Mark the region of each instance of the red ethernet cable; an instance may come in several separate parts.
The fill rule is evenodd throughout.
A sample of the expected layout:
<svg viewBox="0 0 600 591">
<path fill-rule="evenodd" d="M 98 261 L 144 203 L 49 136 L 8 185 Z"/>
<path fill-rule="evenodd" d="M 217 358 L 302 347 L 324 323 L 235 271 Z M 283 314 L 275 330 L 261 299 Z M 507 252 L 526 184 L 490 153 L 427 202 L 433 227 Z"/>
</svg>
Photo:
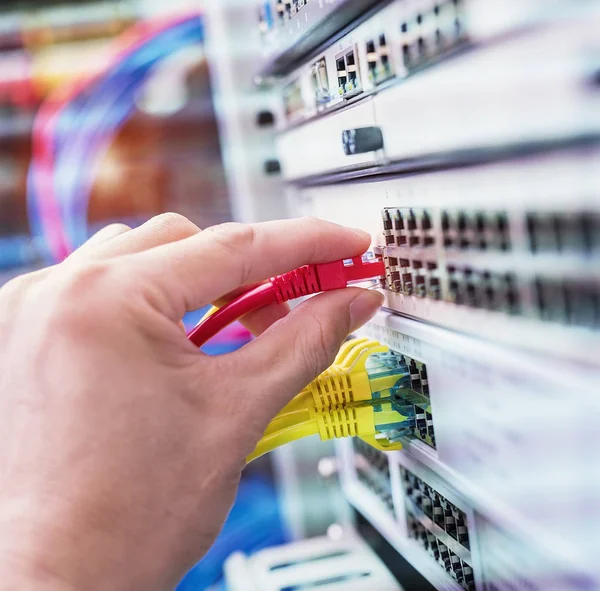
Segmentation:
<svg viewBox="0 0 600 591">
<path fill-rule="evenodd" d="M 198 347 L 203 345 L 228 325 L 253 311 L 274 303 L 283 303 L 293 299 L 322 292 L 345 288 L 350 284 L 378 278 L 386 275 L 383 261 L 379 259 L 368 259 L 361 257 L 355 257 L 349 261 L 339 260 L 328 263 L 309 265 L 304 266 L 287 273 L 272 278 L 267 282 L 244 293 L 203 320 L 188 333 L 188 339 Z"/>
</svg>

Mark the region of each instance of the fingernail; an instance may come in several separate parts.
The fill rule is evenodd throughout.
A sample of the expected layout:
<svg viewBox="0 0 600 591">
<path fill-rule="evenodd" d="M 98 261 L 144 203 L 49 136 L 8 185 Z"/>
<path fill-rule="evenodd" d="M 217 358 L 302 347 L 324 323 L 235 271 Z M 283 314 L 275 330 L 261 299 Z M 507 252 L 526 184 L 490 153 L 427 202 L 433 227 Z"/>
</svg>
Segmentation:
<svg viewBox="0 0 600 591">
<path fill-rule="evenodd" d="M 355 331 L 372 318 L 382 306 L 384 301 L 383 295 L 379 291 L 364 290 L 350 303 L 351 332 Z"/>
</svg>

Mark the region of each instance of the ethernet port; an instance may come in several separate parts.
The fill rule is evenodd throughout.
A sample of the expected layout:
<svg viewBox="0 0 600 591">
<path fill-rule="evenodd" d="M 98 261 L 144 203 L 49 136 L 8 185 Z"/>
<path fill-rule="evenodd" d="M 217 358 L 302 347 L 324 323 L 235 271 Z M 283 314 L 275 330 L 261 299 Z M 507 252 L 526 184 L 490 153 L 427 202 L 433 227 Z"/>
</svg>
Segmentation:
<svg viewBox="0 0 600 591">
<path fill-rule="evenodd" d="M 453 514 L 452 510 L 448 507 L 445 512 L 444 519 L 444 529 L 452 538 L 457 539 L 457 528 L 456 521 Z"/>
<path fill-rule="evenodd" d="M 316 105 L 321 106 L 330 101 L 330 92 L 328 75 L 327 70 L 327 66 L 325 58 L 322 58 L 312 65 L 312 82 Z"/>
<path fill-rule="evenodd" d="M 496 219 L 495 225 L 498 233 L 498 239 L 497 243 L 499 248 L 505 251 L 510 249 L 511 247 L 509 232 L 509 225 L 508 218 L 506 213 L 498 213 Z"/>
<path fill-rule="evenodd" d="M 352 96 L 360 92 L 360 82 L 357 59 L 355 49 L 345 54 L 345 59 L 347 76 L 347 80 L 345 88 L 345 95 L 348 96 L 348 95 Z"/>
<path fill-rule="evenodd" d="M 518 314 L 520 311 L 520 296 L 515 275 L 507 274 L 504 276 L 505 292 L 505 299 L 509 313 L 514 314 Z"/>
<path fill-rule="evenodd" d="M 417 392 L 421 392 L 421 375 L 417 365 L 415 361 L 411 359 L 409 368 L 411 384 L 411 389 Z"/>
<path fill-rule="evenodd" d="M 467 305 L 474 307 L 480 307 L 481 301 L 479 297 L 479 291 L 476 285 L 472 279 L 466 283 L 465 290 Z"/>
<path fill-rule="evenodd" d="M 441 221 L 442 229 L 444 233 L 450 231 L 451 227 L 451 218 L 449 212 L 445 211 L 443 211 L 441 217 Z"/>
<path fill-rule="evenodd" d="M 420 60 L 423 60 L 426 56 L 426 41 L 419 30 L 419 35 L 417 39 L 417 46 Z M 423 15 L 419 13 L 416 17 L 416 22 L 420 30 L 423 23 Z"/>
<path fill-rule="evenodd" d="M 405 295 L 413 295 L 413 289 L 412 274 L 410 273 L 406 273 L 402 275 L 402 290 Z"/>
<path fill-rule="evenodd" d="M 451 279 L 448 284 L 449 292 L 449 300 L 456 304 L 462 304 L 462 298 L 460 288 L 460 282 L 456 279 Z"/>
<path fill-rule="evenodd" d="M 430 214 L 426 211 L 423 211 L 420 218 L 420 224 L 421 230 L 426 231 L 428 231 L 432 229 L 432 223 Z"/>
<path fill-rule="evenodd" d="M 281 25 L 285 20 L 286 18 L 286 8 L 283 0 L 277 0 L 276 5 L 276 11 L 278 20 Z"/>
<path fill-rule="evenodd" d="M 410 236 L 409 241 L 409 245 L 412 247 L 416 247 L 420 245 L 420 237 L 418 236 L 412 235 L 414 236 Z"/>
<path fill-rule="evenodd" d="M 348 80 L 347 72 L 346 67 L 346 62 L 344 57 L 336 58 L 336 66 L 338 82 L 338 87 L 339 93 L 342 97 L 346 91 L 346 87 Z"/>
<path fill-rule="evenodd" d="M 578 282 L 571 284 L 565 286 L 565 296 L 569 316 L 568 319 L 571 324 L 591 328 L 597 327 L 600 322 L 600 290 L 594 286 Z"/>
<path fill-rule="evenodd" d="M 411 231 L 413 231 L 417 229 L 417 223 L 416 216 L 413 210 L 409 210 L 411 211 L 408 213 L 407 222 L 407 229 Z"/>
<path fill-rule="evenodd" d="M 467 525 L 463 513 L 456 522 L 457 530 L 457 539 L 460 544 L 467 549 L 470 549 L 470 544 Z"/>
<path fill-rule="evenodd" d="M 444 525 L 444 509 L 441 502 L 439 495 L 436 495 L 433 501 L 433 520 L 435 524 L 439 527 L 443 529 Z"/>
<path fill-rule="evenodd" d="M 391 230 L 393 226 L 392 227 L 392 222 L 390 214 L 388 209 L 384 209 L 382 213 L 383 226 L 384 230 Z"/>
<path fill-rule="evenodd" d="M 299 80 L 295 80 L 286 86 L 283 90 L 283 96 L 285 112 L 287 118 L 292 119 L 302 115 L 305 109 L 305 105 L 302 93 L 301 84 Z"/>
<path fill-rule="evenodd" d="M 426 278 L 421 275 L 415 275 L 414 280 L 415 290 L 416 296 L 422 298 L 426 297 Z"/>
<path fill-rule="evenodd" d="M 378 63 L 379 59 L 374 40 L 371 40 L 366 42 L 366 48 L 367 64 L 371 81 L 376 83 L 377 79 L 377 75 Z"/>
<path fill-rule="evenodd" d="M 497 305 L 496 296 L 496 290 L 494 282 L 491 274 L 488 270 L 482 274 L 483 285 L 482 288 L 482 302 L 483 306 L 487 309 L 492 310 L 496 309 Z"/>
<path fill-rule="evenodd" d="M 394 218 L 394 229 L 397 231 L 404 230 L 405 227 L 404 222 L 404 218 L 402 213 L 400 210 L 396 210 L 396 212 Z"/>
<path fill-rule="evenodd" d="M 426 396 L 430 395 L 429 394 L 428 376 L 426 367 L 427 366 L 423 365 L 420 372 L 421 381 L 422 389 L 422 393 Z M 428 420 L 431 420 L 431 416 L 428 412 Z"/>
<path fill-rule="evenodd" d="M 390 61 L 389 50 L 385 34 L 381 34 L 379 37 L 379 47 L 378 51 L 380 63 L 380 71 L 378 75 L 378 81 L 380 82 L 392 77 L 394 73 L 392 65 Z"/>
</svg>

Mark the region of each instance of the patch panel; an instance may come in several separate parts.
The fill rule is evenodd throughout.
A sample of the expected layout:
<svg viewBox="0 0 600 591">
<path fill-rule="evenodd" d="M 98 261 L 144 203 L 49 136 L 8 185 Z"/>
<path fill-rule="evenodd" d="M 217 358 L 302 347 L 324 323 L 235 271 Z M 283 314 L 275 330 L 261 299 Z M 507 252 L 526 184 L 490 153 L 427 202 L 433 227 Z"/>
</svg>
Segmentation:
<svg viewBox="0 0 600 591">
<path fill-rule="evenodd" d="M 406 468 L 400 467 L 400 477 L 404 493 L 408 532 L 409 537 L 418 542 L 439 565 L 466 591 L 475 591 L 475 584 L 467 515 L 431 486 Z"/>
<path fill-rule="evenodd" d="M 549 279 L 537 278 L 534 283 L 534 305 L 539 318 L 545 321 L 555 322 L 575 326 L 600 328 L 600 286 L 588 280 L 576 281 L 570 281 L 563 279 Z"/>
<path fill-rule="evenodd" d="M 518 314 L 522 311 L 521 302 L 521 295 L 516 276 L 512 273 L 495 273 L 488 271 L 480 271 L 467 267 L 458 267 L 454 265 L 447 265 L 448 289 L 446 300 L 455 304 L 467 306 L 473 308 L 481 308 L 511 314 Z"/>
<path fill-rule="evenodd" d="M 446 248 L 455 248 L 463 250 L 473 250 L 477 251 L 496 250 L 506 251 L 511 249 L 510 223 L 507 213 L 503 211 L 471 211 L 460 210 L 456 211 L 442 210 L 441 215 L 441 223 L 443 243 Z"/>
<path fill-rule="evenodd" d="M 568 243 L 574 248 L 578 246 L 580 255 L 591 254 L 600 226 L 594 227 L 600 218 L 597 214 L 536 214 L 524 212 L 519 216 L 500 210 L 456 209 L 426 209 L 385 207 L 382 211 L 382 236 L 384 246 L 378 250 L 386 265 L 386 275 L 383 286 L 390 291 L 407 296 L 445 301 L 460 306 L 536 318 L 540 320 L 590 328 L 600 327 L 600 286 L 593 280 L 554 278 L 551 267 L 549 277 L 534 273 L 523 277 L 510 270 L 511 264 L 505 264 L 505 272 L 486 267 L 482 259 L 478 259 L 476 267 L 465 263 L 464 258 L 456 259 L 454 253 L 508 253 L 515 249 L 511 219 L 527 232 L 527 241 L 520 240 L 520 255 L 552 249 L 563 253 L 562 245 Z"/>
<path fill-rule="evenodd" d="M 527 212 L 526 219 L 527 240 L 531 252 L 539 253 L 552 252 L 570 252 L 590 254 L 600 251 L 600 213 L 592 211 L 574 212 Z"/>
</svg>

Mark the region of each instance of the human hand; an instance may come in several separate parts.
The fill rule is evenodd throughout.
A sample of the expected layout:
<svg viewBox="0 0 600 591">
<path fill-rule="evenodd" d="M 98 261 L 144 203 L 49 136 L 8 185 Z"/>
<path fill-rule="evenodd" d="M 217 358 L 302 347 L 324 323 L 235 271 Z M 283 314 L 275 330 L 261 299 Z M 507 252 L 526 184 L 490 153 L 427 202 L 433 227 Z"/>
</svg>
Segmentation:
<svg viewBox="0 0 600 591">
<path fill-rule="evenodd" d="M 183 315 L 239 288 L 302 265 L 358 256 L 369 247 L 369 237 L 364 233 L 316 220 L 293 220 L 252 225 L 226 224 L 201 231 L 185 218 L 167 213 L 132 231 L 124 226 L 109 226 L 60 265 L 18 278 L 0 289 L 0 434 L 0 591 L 19 589 L 146 591 L 171 589 L 212 544 L 233 501 L 246 456 L 253 450 L 270 420 L 300 390 L 330 364 L 346 335 L 370 318 L 381 304 L 379 293 L 350 288 L 313 297 L 291 312 L 281 306 L 257 311 L 245 321 L 260 337 L 236 353 L 217 357 L 203 356 L 187 339 L 180 322 Z"/>
</svg>

